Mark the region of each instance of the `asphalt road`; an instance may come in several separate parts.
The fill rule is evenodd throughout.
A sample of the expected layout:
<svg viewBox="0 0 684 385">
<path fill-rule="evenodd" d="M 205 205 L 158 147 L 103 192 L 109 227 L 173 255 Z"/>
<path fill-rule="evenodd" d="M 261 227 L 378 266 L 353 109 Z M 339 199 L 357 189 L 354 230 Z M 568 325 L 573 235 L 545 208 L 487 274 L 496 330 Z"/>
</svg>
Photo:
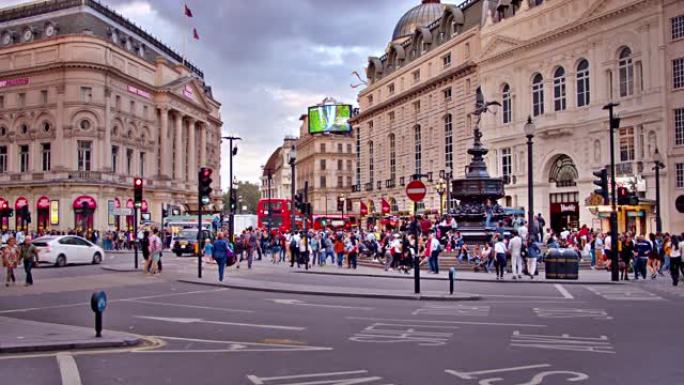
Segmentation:
<svg viewBox="0 0 684 385">
<path fill-rule="evenodd" d="M 477 302 L 437 302 L 343 298 L 244 291 L 179 283 L 174 279 L 194 272 L 193 259 L 166 259 L 167 269 L 162 277 L 143 277 L 137 273 L 108 273 L 96 266 L 74 266 L 61 269 L 43 268 L 36 270 L 37 286 L 43 285 L 42 291 L 0 288 L 0 316 L 90 327 L 94 320 L 88 304 L 94 280 L 107 292 L 110 303 L 104 317 L 106 329 L 145 335 L 157 343 L 151 347 L 114 351 L 71 352 L 81 384 L 222 384 L 301 385 L 305 384 L 372 385 L 400 384 L 559 385 L 566 384 L 675 385 L 684 382 L 684 351 L 678 338 L 684 321 L 684 287 L 672 288 L 664 279 L 618 286 L 531 284 L 503 284 L 495 282 L 458 282 L 458 290 L 484 296 Z M 0 356 L 1 384 L 74 384 L 74 376 L 64 375 L 64 357 L 58 361 L 53 354 Z M 321 286 L 321 290 L 339 287 L 361 287 L 412 291 L 411 280 L 293 274 L 286 266 L 273 267 L 263 263 L 247 274 L 264 282 L 287 282 Z M 423 282 L 424 290 L 446 290 L 446 282 Z M 129 261 L 131 256 L 122 255 L 106 260 L 110 263 Z M 216 273 L 207 269 L 207 280 Z"/>
</svg>

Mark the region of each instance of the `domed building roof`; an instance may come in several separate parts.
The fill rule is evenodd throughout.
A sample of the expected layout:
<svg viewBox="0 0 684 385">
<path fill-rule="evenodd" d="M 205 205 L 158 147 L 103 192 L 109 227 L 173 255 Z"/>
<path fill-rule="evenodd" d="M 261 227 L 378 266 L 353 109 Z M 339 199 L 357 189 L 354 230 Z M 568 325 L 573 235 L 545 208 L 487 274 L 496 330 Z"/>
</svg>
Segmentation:
<svg viewBox="0 0 684 385">
<path fill-rule="evenodd" d="M 440 3 L 440 0 L 422 0 L 422 4 L 415 7 L 406 12 L 399 21 L 394 30 L 392 38 L 392 42 L 410 35 L 415 31 L 417 27 L 425 27 L 441 17 L 445 9 L 446 5 Z"/>
</svg>

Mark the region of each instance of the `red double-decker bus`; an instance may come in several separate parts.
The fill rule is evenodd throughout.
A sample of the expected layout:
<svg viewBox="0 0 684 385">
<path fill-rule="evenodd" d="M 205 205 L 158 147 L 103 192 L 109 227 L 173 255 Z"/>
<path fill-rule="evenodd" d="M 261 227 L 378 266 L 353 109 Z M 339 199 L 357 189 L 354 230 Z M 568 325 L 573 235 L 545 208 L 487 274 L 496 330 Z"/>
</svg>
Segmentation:
<svg viewBox="0 0 684 385">
<path fill-rule="evenodd" d="M 259 228 L 266 229 L 270 228 L 273 231 L 278 231 L 283 232 L 290 231 L 292 218 L 292 204 L 290 199 L 260 199 L 257 208 L 257 225 Z M 295 217 L 296 227 L 298 229 L 303 229 L 303 217 L 300 212 L 297 212 Z"/>
</svg>

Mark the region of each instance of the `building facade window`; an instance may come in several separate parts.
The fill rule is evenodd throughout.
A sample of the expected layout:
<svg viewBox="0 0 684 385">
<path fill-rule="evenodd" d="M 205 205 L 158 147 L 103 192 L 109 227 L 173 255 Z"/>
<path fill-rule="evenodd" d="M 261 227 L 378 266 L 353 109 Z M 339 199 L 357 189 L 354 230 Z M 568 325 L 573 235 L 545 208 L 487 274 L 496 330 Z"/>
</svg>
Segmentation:
<svg viewBox="0 0 684 385">
<path fill-rule="evenodd" d="M 421 127 L 417 125 L 414 130 L 415 150 L 415 157 L 414 155 L 415 163 L 415 174 L 422 174 L 422 142 Z"/>
<path fill-rule="evenodd" d="M 618 64 L 619 74 L 619 93 L 620 97 L 632 96 L 634 89 L 634 68 L 631 49 L 625 46 L 620 52 Z"/>
<path fill-rule="evenodd" d="M 337 148 L 337 152 L 339 153 L 343 153 L 343 145 L 342 143 L 338 143 Z"/>
<path fill-rule="evenodd" d="M 443 90 L 443 98 L 445 102 L 451 102 L 452 98 L 452 88 L 450 87 Z"/>
<path fill-rule="evenodd" d="M 445 169 L 453 169 L 453 119 L 451 114 L 447 114 L 444 120 L 445 149 Z"/>
<path fill-rule="evenodd" d="M 627 162 L 635 160 L 635 146 L 634 127 L 628 127 L 626 128 L 619 128 L 619 137 L 620 159 L 621 162 Z"/>
<path fill-rule="evenodd" d="M 346 170 L 348 171 L 352 171 L 352 161 L 348 159 L 346 162 Z"/>
<path fill-rule="evenodd" d="M 29 170 L 29 163 L 30 159 L 29 154 L 29 145 L 20 145 L 19 148 L 20 168 L 20 172 L 28 172 Z"/>
<path fill-rule="evenodd" d="M 368 145 L 369 147 L 369 182 L 372 186 L 374 183 L 374 145 L 373 141 L 370 141 Z"/>
<path fill-rule="evenodd" d="M 451 55 L 450 53 L 448 54 L 443 56 L 442 58 L 443 68 L 447 68 L 450 67 L 451 63 Z"/>
<path fill-rule="evenodd" d="M 4 95 L 0 95 L 0 108 L 5 108 L 5 100 Z"/>
<path fill-rule="evenodd" d="M 676 163 L 676 187 L 679 188 L 684 188 L 684 163 Z"/>
<path fill-rule="evenodd" d="M 566 90 L 565 75 L 565 71 L 563 67 L 558 67 L 554 73 L 554 111 L 562 111 L 566 109 Z"/>
<path fill-rule="evenodd" d="M 319 179 L 320 187 L 322 188 L 326 188 L 327 186 L 326 176 L 320 176 L 320 181 Z"/>
<path fill-rule="evenodd" d="M 412 73 L 414 83 L 416 83 L 420 82 L 420 70 L 417 70 Z"/>
<path fill-rule="evenodd" d="M 337 187 L 340 188 L 344 187 L 343 180 L 343 176 L 339 175 L 338 175 L 337 180 Z"/>
<path fill-rule="evenodd" d="M 321 159 L 320 162 L 320 170 L 326 170 L 326 165 L 327 167 L 326 161 L 325 159 Z"/>
<path fill-rule="evenodd" d="M 24 93 L 21 93 L 17 94 L 17 105 L 20 109 L 21 108 L 26 106 L 26 94 Z"/>
<path fill-rule="evenodd" d="M 326 153 L 326 143 L 321 143 L 320 146 L 320 152 L 322 153 Z"/>
<path fill-rule="evenodd" d="M 671 35 L 673 40 L 678 39 L 684 37 L 684 15 L 680 15 L 671 19 Z"/>
<path fill-rule="evenodd" d="M 112 168 L 112 172 L 115 173 L 118 171 L 117 164 L 118 166 L 119 151 L 119 147 L 115 145 L 113 147 L 112 145 L 111 156 Z"/>
<path fill-rule="evenodd" d="M 43 105 L 47 104 L 48 102 L 48 90 L 41 90 L 41 101 Z"/>
<path fill-rule="evenodd" d="M 580 107 L 586 106 L 590 104 L 590 93 L 589 70 L 589 64 L 587 60 L 583 59 L 577 64 L 577 76 L 576 74 L 577 82 L 577 106 Z"/>
<path fill-rule="evenodd" d="M 347 148 L 347 153 L 352 153 L 352 147 L 351 143 L 347 143 L 346 150 Z"/>
<path fill-rule="evenodd" d="M 77 167 L 78 171 L 91 171 L 92 149 L 92 141 L 78 141 L 77 146 Z"/>
<path fill-rule="evenodd" d="M 673 88 L 676 89 L 684 88 L 684 57 L 682 58 L 677 58 L 672 61 L 673 72 L 672 77 L 673 75 Z"/>
<path fill-rule="evenodd" d="M 511 148 L 504 148 L 500 151 L 501 157 L 501 164 L 502 176 L 506 184 L 510 183 L 512 172 L 512 153 Z"/>
<path fill-rule="evenodd" d="M 544 114 L 544 95 L 543 78 L 541 74 L 537 73 L 533 78 L 532 90 L 533 102 L 533 115 L 538 116 Z"/>
<path fill-rule="evenodd" d="M 396 138 L 395 134 L 389 134 L 389 161 L 390 181 L 396 181 Z"/>
<path fill-rule="evenodd" d="M 50 171 L 51 169 L 51 144 L 49 143 L 43 143 L 41 144 L 42 154 L 42 171 Z"/>
<path fill-rule="evenodd" d="M 84 103 L 91 103 L 92 101 L 92 88 L 90 87 L 81 87 L 81 101 Z"/>
<path fill-rule="evenodd" d="M 392 84 L 388 85 L 388 93 L 389 95 L 393 95 L 395 91 L 395 86 L 392 82 Z"/>
<path fill-rule="evenodd" d="M 684 145 L 684 108 L 679 108 L 674 110 L 674 117 L 675 141 L 675 145 L 680 146 Z"/>
<path fill-rule="evenodd" d="M 503 124 L 509 124 L 512 120 L 512 109 L 511 90 L 509 84 L 504 84 L 502 90 L 502 114 Z"/>
<path fill-rule="evenodd" d="M 7 173 L 8 163 L 7 146 L 0 146 L 0 173 Z"/>
<path fill-rule="evenodd" d="M 139 175 L 140 177 L 144 177 L 145 175 L 145 161 L 146 155 L 144 152 L 140 152 L 139 161 Z"/>
<path fill-rule="evenodd" d="M 337 169 L 338 171 L 342 171 L 343 169 L 343 161 L 342 159 L 338 159 L 337 162 Z"/>
<path fill-rule="evenodd" d="M 131 175 L 132 173 L 133 153 L 133 150 L 131 149 L 127 149 L 126 154 L 126 171 L 128 175 Z"/>
</svg>

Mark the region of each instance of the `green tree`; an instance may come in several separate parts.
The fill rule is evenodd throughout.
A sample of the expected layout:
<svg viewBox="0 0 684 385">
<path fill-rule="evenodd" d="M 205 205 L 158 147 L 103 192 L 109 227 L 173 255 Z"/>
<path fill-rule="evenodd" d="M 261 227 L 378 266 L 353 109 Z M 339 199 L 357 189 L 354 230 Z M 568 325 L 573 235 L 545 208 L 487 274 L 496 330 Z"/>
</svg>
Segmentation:
<svg viewBox="0 0 684 385">
<path fill-rule="evenodd" d="M 236 213 L 243 214 L 256 214 L 257 206 L 260 196 L 259 185 L 245 181 L 239 181 L 232 186 L 236 191 L 236 196 L 238 200 L 236 211 Z M 225 193 L 223 197 L 224 205 L 227 211 L 229 207 L 229 193 Z"/>
</svg>

